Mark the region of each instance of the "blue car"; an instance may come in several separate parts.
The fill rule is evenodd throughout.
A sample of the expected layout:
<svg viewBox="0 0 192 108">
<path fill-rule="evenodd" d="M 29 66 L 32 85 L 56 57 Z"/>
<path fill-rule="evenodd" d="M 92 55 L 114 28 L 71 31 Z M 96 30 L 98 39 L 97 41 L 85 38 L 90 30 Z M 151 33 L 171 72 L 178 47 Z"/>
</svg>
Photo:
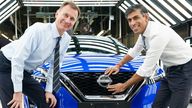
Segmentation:
<svg viewBox="0 0 192 108">
<path fill-rule="evenodd" d="M 144 56 L 139 56 L 130 62 L 126 63 L 120 70 L 119 74 L 108 76 L 104 74 L 106 68 L 111 67 L 118 63 L 123 56 L 130 50 L 121 43 L 114 38 L 110 36 L 89 36 L 84 35 L 80 36 L 73 36 L 68 50 L 63 63 L 60 66 L 60 70 L 61 80 L 62 86 L 59 91 L 55 94 L 58 100 L 58 104 L 57 108 L 151 108 L 151 104 L 152 104 L 157 91 L 159 87 L 158 81 L 153 84 L 146 84 L 146 80 L 144 80 L 135 85 L 134 85 L 122 93 L 117 94 L 113 95 L 111 92 L 107 91 L 106 86 L 109 84 L 113 84 L 121 82 L 124 82 L 130 78 L 137 70 L 143 62 Z M 34 70 L 33 76 L 42 83 L 42 86 L 45 86 L 44 83 L 46 80 L 46 72 L 49 67 L 49 63 L 47 63 L 42 66 L 36 70 Z M 154 71 L 154 77 L 162 73 L 163 71 L 159 66 Z"/>
</svg>

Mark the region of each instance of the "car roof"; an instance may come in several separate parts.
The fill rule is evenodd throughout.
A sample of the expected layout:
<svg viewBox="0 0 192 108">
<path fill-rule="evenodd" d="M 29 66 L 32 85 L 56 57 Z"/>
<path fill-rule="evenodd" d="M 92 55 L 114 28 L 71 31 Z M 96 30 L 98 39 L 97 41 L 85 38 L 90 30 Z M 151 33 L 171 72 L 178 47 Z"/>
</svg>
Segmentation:
<svg viewBox="0 0 192 108">
<path fill-rule="evenodd" d="M 95 53 L 112 54 L 126 54 L 128 50 L 128 48 L 116 39 L 110 36 L 103 36 L 87 35 L 76 35 L 72 36 L 72 41 L 71 39 L 70 45 L 68 49 L 67 54 L 73 54 L 90 53 Z"/>
</svg>

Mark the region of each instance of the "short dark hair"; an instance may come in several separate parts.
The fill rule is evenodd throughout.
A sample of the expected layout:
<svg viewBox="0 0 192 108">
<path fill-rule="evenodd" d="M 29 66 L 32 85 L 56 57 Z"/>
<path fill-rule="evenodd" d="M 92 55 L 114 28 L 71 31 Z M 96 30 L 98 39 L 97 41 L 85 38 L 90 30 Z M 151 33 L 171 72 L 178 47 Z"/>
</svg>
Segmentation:
<svg viewBox="0 0 192 108">
<path fill-rule="evenodd" d="M 137 10 L 140 10 L 141 14 L 145 14 L 149 12 L 148 11 L 143 5 L 139 4 L 134 4 L 136 5 L 133 5 L 126 10 L 125 15 L 126 17 L 131 13 Z"/>
<path fill-rule="evenodd" d="M 73 2 L 68 1 L 66 2 L 65 2 L 61 5 L 59 9 L 60 9 L 68 5 L 70 5 L 71 8 L 78 11 L 78 18 L 79 18 L 81 13 L 79 7 Z"/>
</svg>

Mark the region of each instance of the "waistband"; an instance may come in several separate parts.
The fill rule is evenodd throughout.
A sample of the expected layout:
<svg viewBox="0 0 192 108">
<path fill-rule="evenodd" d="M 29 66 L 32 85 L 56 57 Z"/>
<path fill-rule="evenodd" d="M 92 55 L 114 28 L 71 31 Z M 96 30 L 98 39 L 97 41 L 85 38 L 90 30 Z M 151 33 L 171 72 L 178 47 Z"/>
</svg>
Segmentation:
<svg viewBox="0 0 192 108">
<path fill-rule="evenodd" d="M 178 69 L 182 68 L 184 68 L 182 67 L 190 63 L 191 61 L 192 63 L 192 59 L 187 62 L 183 64 L 174 66 L 168 67 L 165 69 L 167 70 L 177 69 L 180 68 Z"/>
<path fill-rule="evenodd" d="M 5 60 L 4 64 L 5 62 L 8 66 L 9 64 L 11 68 L 11 61 L 7 59 L 4 55 L 2 51 L 0 51 L 0 56 L 3 60 L 4 62 Z M 29 74 L 32 74 L 34 72 L 32 71 L 31 71 L 24 69 L 24 73 L 25 72 Z"/>
</svg>

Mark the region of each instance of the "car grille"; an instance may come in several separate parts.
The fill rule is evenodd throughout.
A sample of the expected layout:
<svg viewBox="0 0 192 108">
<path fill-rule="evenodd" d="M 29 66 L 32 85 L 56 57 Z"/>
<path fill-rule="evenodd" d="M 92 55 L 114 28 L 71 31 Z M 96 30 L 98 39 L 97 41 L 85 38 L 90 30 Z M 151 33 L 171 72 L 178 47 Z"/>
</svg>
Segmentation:
<svg viewBox="0 0 192 108">
<path fill-rule="evenodd" d="M 98 77 L 104 73 L 95 72 L 85 73 L 78 72 L 80 73 L 74 72 L 66 72 L 68 73 L 64 73 L 73 83 L 83 94 L 84 95 L 111 95 L 111 92 L 107 91 L 107 89 L 103 87 L 100 86 L 97 82 Z M 124 82 L 128 79 L 133 75 L 133 73 L 127 72 L 122 72 L 124 73 L 119 73 L 115 75 L 112 75 L 110 76 L 113 81 L 112 85 L 113 84 L 121 82 Z M 70 86 L 69 84 L 68 86 Z"/>
</svg>

